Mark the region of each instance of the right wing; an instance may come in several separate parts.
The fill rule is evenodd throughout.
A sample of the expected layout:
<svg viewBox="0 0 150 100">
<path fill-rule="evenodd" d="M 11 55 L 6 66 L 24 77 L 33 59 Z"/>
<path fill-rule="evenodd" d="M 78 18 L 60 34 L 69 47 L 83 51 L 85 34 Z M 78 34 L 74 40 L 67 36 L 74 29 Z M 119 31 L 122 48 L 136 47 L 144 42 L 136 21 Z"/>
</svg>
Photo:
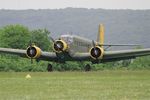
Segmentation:
<svg viewBox="0 0 150 100">
<path fill-rule="evenodd" d="M 26 50 L 18 49 L 4 48 L 0 48 L 0 53 L 4 53 L 8 54 L 17 55 L 23 57 L 27 57 L 26 54 Z M 37 58 L 41 60 L 52 61 L 57 61 L 58 57 L 57 59 L 56 53 L 52 52 L 45 52 L 41 51 L 41 54 L 40 58 Z"/>
</svg>

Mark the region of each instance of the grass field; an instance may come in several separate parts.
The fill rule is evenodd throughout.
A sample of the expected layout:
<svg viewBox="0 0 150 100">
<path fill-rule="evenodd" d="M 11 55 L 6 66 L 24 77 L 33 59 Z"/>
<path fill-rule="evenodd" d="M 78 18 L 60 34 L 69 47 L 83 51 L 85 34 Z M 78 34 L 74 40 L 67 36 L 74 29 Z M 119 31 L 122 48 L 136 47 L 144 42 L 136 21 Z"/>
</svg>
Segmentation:
<svg viewBox="0 0 150 100">
<path fill-rule="evenodd" d="M 4 72 L 0 72 L 0 100 L 150 100 L 150 71 L 145 71 L 141 70 L 143 71 L 109 71 L 87 72 L 66 72 L 38 73 L 26 73 Z M 29 74 L 33 77 L 31 79 L 27 79 L 24 77 L 28 74 Z"/>
</svg>

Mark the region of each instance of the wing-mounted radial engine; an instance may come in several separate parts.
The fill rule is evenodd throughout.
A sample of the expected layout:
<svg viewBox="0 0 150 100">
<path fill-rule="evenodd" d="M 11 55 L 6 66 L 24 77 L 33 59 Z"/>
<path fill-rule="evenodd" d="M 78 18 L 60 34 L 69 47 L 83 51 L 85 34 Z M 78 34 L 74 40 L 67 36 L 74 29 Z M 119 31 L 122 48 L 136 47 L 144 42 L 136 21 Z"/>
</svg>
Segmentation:
<svg viewBox="0 0 150 100">
<path fill-rule="evenodd" d="M 38 47 L 34 45 L 31 45 L 27 48 L 26 53 L 27 57 L 31 59 L 31 64 L 33 62 L 32 59 L 38 59 L 41 55 L 41 49 Z"/>
<path fill-rule="evenodd" d="M 41 55 L 41 49 L 38 47 L 34 45 L 30 46 L 29 46 L 26 51 L 26 53 L 27 57 L 37 59 L 35 58 L 39 58 Z"/>
<path fill-rule="evenodd" d="M 90 50 L 90 54 L 91 56 L 94 60 L 98 59 L 102 59 L 104 54 L 104 52 L 103 48 L 102 48 L 98 46 L 94 47 L 93 46 Z"/>
<path fill-rule="evenodd" d="M 104 54 L 104 49 L 102 47 L 98 46 L 95 45 L 94 40 L 93 42 L 93 46 L 90 50 L 89 52 L 90 52 L 91 57 L 95 60 L 102 59 Z"/>
<path fill-rule="evenodd" d="M 26 50 L 26 56 L 31 59 L 31 63 L 33 63 L 33 59 L 38 59 L 41 55 L 42 52 L 40 48 L 36 46 L 33 42 L 33 34 L 31 34 L 31 39 L 29 43 L 29 45 Z"/>
</svg>

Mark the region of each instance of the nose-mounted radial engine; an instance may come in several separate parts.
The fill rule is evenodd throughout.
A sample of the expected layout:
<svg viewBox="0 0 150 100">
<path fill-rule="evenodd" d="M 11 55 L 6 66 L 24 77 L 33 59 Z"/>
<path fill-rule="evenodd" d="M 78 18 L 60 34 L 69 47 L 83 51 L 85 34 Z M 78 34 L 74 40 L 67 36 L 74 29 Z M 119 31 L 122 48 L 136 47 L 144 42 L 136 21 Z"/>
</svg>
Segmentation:
<svg viewBox="0 0 150 100">
<path fill-rule="evenodd" d="M 61 40 L 56 40 L 53 44 L 53 49 L 56 53 L 60 53 L 67 50 L 68 46 L 67 48 L 67 43 L 65 41 Z"/>
<path fill-rule="evenodd" d="M 53 43 L 53 49 L 56 53 L 60 53 L 67 50 L 68 48 L 68 47 L 67 43 L 63 40 L 61 39 L 57 40 L 53 39 L 50 35 L 49 37 L 52 41 Z"/>
</svg>

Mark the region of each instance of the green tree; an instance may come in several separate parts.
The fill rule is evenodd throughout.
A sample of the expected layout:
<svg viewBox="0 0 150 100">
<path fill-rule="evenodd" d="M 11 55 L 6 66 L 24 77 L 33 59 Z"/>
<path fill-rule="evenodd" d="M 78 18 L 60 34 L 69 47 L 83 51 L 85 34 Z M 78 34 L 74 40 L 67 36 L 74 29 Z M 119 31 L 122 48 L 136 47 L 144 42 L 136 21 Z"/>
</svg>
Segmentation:
<svg viewBox="0 0 150 100">
<path fill-rule="evenodd" d="M 48 30 L 44 29 L 39 29 L 31 31 L 31 39 L 34 44 L 35 42 L 35 46 L 36 45 L 42 49 L 42 50 L 46 50 L 47 51 L 52 50 L 52 48 L 50 40 L 48 37 L 49 34 L 50 36 L 50 32 Z"/>
<path fill-rule="evenodd" d="M 3 47 L 15 48 L 24 49 L 26 48 L 29 42 L 30 36 L 28 28 L 21 25 L 7 25 L 0 29 L 0 40 L 1 42 L 0 46 Z"/>
<path fill-rule="evenodd" d="M 48 38 L 48 35 L 51 33 L 45 29 L 39 29 L 31 31 L 26 27 L 21 25 L 8 25 L 1 28 L 0 29 L 0 47 L 12 48 L 25 49 L 26 49 L 29 44 L 31 39 L 33 38 L 35 43 L 43 50 L 48 50 L 50 48 L 51 44 Z M 31 65 L 29 59 L 21 58 L 17 56 L 14 55 L 0 54 L 0 71 L 46 71 L 47 64 L 44 62 L 35 63 Z"/>
</svg>

